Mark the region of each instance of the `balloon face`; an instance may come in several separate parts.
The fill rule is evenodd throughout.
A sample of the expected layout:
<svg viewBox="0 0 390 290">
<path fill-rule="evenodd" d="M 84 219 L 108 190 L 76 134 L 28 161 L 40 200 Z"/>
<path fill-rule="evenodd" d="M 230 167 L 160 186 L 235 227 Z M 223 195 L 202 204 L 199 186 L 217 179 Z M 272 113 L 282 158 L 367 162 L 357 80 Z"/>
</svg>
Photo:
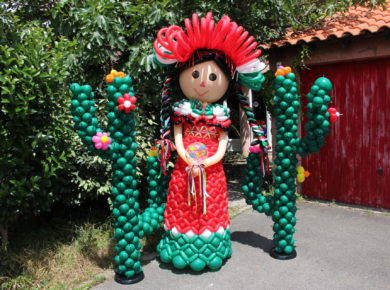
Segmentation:
<svg viewBox="0 0 390 290">
<path fill-rule="evenodd" d="M 193 142 L 195 143 L 192 143 L 187 147 L 186 152 L 187 158 L 189 158 L 192 162 L 193 164 L 197 165 L 201 164 L 207 159 L 208 155 L 208 150 L 206 145 L 202 143 L 198 142 Z"/>
<path fill-rule="evenodd" d="M 198 100 L 201 102 L 213 103 L 219 100 L 226 92 L 229 86 L 229 80 L 225 73 L 221 69 L 214 61 L 206 61 L 188 68 L 182 72 L 179 77 L 179 83 L 182 91 L 185 96 L 190 99 Z"/>
</svg>

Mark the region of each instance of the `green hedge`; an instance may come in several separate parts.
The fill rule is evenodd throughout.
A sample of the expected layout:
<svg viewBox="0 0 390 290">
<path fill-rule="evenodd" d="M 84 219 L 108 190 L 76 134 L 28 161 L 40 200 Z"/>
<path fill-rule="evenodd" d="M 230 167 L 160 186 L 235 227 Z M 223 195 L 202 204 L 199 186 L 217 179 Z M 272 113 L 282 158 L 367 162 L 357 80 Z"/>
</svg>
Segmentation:
<svg viewBox="0 0 390 290">
<path fill-rule="evenodd" d="M 70 140 L 74 134 L 69 126 L 68 105 L 68 97 L 64 88 L 64 82 L 67 76 L 67 71 L 63 69 L 67 52 L 72 48 L 72 43 L 63 39 L 53 43 L 53 34 L 50 29 L 40 27 L 37 23 L 22 24 L 14 17 L 7 27 L 3 27 L 4 34 L 0 45 L 0 95 L 1 99 L 0 108 L 0 134 L 1 138 L 0 147 L 1 156 L 0 161 L 0 224 L 4 226 L 18 215 L 34 213 L 49 210 L 54 200 L 53 196 L 55 185 L 59 172 L 65 170 L 72 155 L 71 144 Z"/>
</svg>

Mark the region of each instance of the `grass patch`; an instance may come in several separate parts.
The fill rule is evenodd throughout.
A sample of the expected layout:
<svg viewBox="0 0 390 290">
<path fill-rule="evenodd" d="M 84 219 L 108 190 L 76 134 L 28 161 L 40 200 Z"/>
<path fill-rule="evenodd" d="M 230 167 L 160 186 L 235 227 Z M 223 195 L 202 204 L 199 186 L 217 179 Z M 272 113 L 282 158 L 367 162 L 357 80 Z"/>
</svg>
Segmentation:
<svg viewBox="0 0 390 290">
<path fill-rule="evenodd" d="M 306 199 L 299 193 L 297 192 L 295 193 L 296 197 L 296 201 L 303 201 Z"/>
<path fill-rule="evenodd" d="M 55 209 L 50 215 L 40 217 L 38 221 L 30 220 L 12 227 L 10 231 L 10 245 L 7 252 L 0 252 L 0 289 L 75 289 L 80 290 L 89 289 L 106 280 L 102 273 L 114 269 L 113 259 L 115 255 L 111 214 L 109 208 L 104 209 L 102 205 L 95 205 L 89 208 L 85 207 L 80 208 L 75 212 L 68 208 Z M 162 228 L 154 234 L 141 239 L 143 252 L 154 252 L 163 232 Z M 244 204 L 235 204 L 229 208 L 229 217 L 234 218 L 251 207 Z M 149 262 L 143 261 L 143 265 Z"/>
<path fill-rule="evenodd" d="M 75 224 L 71 223 L 63 224 L 58 223 L 43 227 L 36 230 L 17 233 L 13 240 L 10 250 L 1 256 L 6 258 L 2 260 L 0 266 L 1 275 L 0 282 L 0 289 L 73 289 L 85 281 L 91 280 L 105 269 L 112 268 L 114 255 L 111 222 L 108 218 L 105 222 L 88 222 Z M 100 281 L 92 281 L 93 286 Z M 85 285 L 82 289 L 87 289 Z"/>
<path fill-rule="evenodd" d="M 238 206 L 233 206 L 229 207 L 229 218 L 232 219 L 237 216 L 249 209 L 252 207 L 248 205 L 236 205 Z"/>
<path fill-rule="evenodd" d="M 95 286 L 104 282 L 105 282 L 106 278 L 107 277 L 101 276 L 97 276 L 90 282 L 88 282 L 84 284 L 81 286 L 76 287 L 75 290 L 85 290 L 90 289 Z"/>
</svg>

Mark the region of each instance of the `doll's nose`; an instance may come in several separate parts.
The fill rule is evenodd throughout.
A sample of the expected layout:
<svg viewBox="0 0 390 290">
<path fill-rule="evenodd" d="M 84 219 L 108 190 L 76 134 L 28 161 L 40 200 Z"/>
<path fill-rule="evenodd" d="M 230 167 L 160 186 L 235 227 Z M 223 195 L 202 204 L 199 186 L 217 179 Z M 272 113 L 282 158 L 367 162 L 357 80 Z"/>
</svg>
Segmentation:
<svg viewBox="0 0 390 290">
<path fill-rule="evenodd" d="M 200 87 L 205 87 L 205 85 L 206 87 L 205 82 L 201 82 L 200 85 Z"/>
</svg>

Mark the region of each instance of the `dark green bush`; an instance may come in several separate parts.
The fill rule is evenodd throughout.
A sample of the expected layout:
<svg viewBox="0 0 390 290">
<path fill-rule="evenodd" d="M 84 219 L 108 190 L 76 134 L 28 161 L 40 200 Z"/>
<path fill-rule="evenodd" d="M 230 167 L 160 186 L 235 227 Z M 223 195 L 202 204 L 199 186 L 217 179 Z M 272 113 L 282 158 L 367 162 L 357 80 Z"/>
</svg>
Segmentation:
<svg viewBox="0 0 390 290">
<path fill-rule="evenodd" d="M 72 154 L 69 140 L 74 135 L 69 124 L 68 107 L 68 99 L 64 85 L 68 72 L 63 69 L 66 59 L 67 51 L 72 49 L 72 43 L 62 38 L 54 42 L 52 29 L 40 27 L 37 23 L 21 24 L 16 17 L 7 25 L 1 24 L 4 32 L 0 46 L 0 134 L 1 138 L 0 147 L 1 156 L 0 161 L 0 222 L 3 226 L 20 214 L 29 214 L 49 210 L 54 198 L 54 193 L 53 189 L 59 172 L 65 168 Z"/>
</svg>

